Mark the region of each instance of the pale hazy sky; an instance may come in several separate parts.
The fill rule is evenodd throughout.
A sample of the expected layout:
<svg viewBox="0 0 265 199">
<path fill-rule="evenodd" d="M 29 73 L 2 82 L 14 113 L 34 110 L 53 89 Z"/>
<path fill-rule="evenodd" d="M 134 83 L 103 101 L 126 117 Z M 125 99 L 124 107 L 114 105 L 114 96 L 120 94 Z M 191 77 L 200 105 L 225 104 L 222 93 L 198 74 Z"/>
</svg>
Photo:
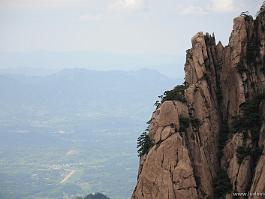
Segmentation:
<svg viewBox="0 0 265 199">
<path fill-rule="evenodd" d="M 80 52 L 107 53 L 148 56 L 167 56 L 184 58 L 186 49 L 190 47 L 190 38 L 198 31 L 211 32 L 215 32 L 216 38 L 226 44 L 232 28 L 232 19 L 243 11 L 247 10 L 254 15 L 259 8 L 263 1 L 261 0 L 0 0 L 0 53 L 10 52 L 31 53 L 36 51 L 55 52 Z M 4 67 L 2 64 L 0 59 L 0 67 Z"/>
</svg>

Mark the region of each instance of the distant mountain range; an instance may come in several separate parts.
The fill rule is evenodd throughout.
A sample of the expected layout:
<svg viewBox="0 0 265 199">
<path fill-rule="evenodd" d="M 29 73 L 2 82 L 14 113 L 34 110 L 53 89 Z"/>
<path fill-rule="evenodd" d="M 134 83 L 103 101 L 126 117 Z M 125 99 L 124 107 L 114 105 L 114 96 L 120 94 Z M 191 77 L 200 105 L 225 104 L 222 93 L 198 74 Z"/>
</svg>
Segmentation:
<svg viewBox="0 0 265 199">
<path fill-rule="evenodd" d="M 171 77 L 182 77 L 184 74 L 182 68 L 185 57 L 176 55 L 174 53 L 162 55 L 150 54 L 135 54 L 99 52 L 59 52 L 37 51 L 32 52 L 10 52 L 8 53 L 0 52 L 0 73 L 12 73 L 21 74 L 25 73 L 36 74 L 46 74 L 52 72 L 57 72 L 64 68 L 76 68 L 78 67 L 93 70 L 138 70 L 144 68 L 156 70 Z"/>
<path fill-rule="evenodd" d="M 71 116 L 83 114 L 94 116 L 100 115 L 107 118 L 107 115 L 122 117 L 137 117 L 145 115 L 152 109 L 151 105 L 162 92 L 167 89 L 171 89 L 179 80 L 169 78 L 153 70 L 141 70 L 133 72 L 115 71 L 97 71 L 82 69 L 66 69 L 54 74 L 43 76 L 7 75 L 0 75 L 0 96 L 1 100 L 0 107 L 1 112 L 0 117 L 6 119 L 13 115 L 13 117 L 33 117 L 42 111 L 42 115 L 55 115 L 57 114 L 66 116 L 69 115 Z"/>
</svg>

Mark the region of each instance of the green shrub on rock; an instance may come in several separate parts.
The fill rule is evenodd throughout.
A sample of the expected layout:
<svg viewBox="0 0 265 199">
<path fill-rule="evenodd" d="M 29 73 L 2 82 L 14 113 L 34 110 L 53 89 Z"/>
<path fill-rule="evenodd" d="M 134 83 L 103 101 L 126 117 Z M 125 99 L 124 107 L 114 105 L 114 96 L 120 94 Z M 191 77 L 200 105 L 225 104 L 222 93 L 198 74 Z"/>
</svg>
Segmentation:
<svg viewBox="0 0 265 199">
<path fill-rule="evenodd" d="M 190 122 L 191 122 L 192 127 L 196 129 L 200 129 L 199 128 L 202 124 L 200 120 L 197 118 L 191 118 Z"/>
<path fill-rule="evenodd" d="M 251 155 L 251 149 L 249 147 L 243 146 L 239 146 L 236 150 L 236 154 L 238 161 L 239 164 L 241 164 L 245 158 L 246 157 L 250 155 Z"/>
<path fill-rule="evenodd" d="M 232 192 L 232 185 L 230 180 L 227 174 L 226 170 L 222 169 L 218 172 L 218 173 L 216 177 L 214 178 L 213 183 L 214 195 L 216 199 L 223 198 L 228 193 Z"/>
<path fill-rule="evenodd" d="M 190 119 L 186 117 L 180 116 L 179 120 L 180 128 L 179 130 L 182 132 L 186 131 L 187 127 L 188 128 L 190 124 Z"/>
<path fill-rule="evenodd" d="M 235 117 L 232 123 L 232 131 L 235 133 L 242 131 L 241 132 L 249 130 L 253 133 L 256 134 L 259 129 L 261 125 L 263 120 L 262 116 L 259 112 L 259 106 L 264 97 L 263 95 L 259 95 L 254 99 L 250 101 L 244 103 L 241 107 L 242 115 Z"/>
<path fill-rule="evenodd" d="M 139 136 L 137 140 L 138 156 L 140 157 L 148 153 L 151 147 L 154 145 L 150 137 L 147 133 L 146 131 L 144 132 Z"/>
<path fill-rule="evenodd" d="M 161 102 L 175 100 L 182 101 L 180 102 L 186 103 L 186 99 L 184 95 L 184 93 L 186 86 L 184 85 L 180 85 L 176 86 L 174 89 L 167 91 L 165 91 L 163 96 Z"/>
</svg>

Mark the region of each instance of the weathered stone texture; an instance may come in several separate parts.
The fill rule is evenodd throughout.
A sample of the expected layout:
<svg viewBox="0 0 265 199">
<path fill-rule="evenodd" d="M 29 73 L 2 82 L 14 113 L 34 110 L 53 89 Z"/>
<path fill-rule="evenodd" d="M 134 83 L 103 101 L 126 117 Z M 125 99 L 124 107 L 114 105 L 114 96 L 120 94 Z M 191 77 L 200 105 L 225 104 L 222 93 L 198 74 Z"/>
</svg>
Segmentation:
<svg viewBox="0 0 265 199">
<path fill-rule="evenodd" d="M 133 199 L 194 199 L 205 198 L 214 199 L 213 188 L 213 180 L 220 168 L 225 168 L 233 186 L 233 190 L 239 192 L 265 192 L 265 149 L 255 163 L 253 158 L 249 156 L 240 163 L 237 158 L 236 149 L 244 143 L 251 148 L 256 144 L 261 148 L 265 145 L 265 122 L 261 127 L 258 143 L 254 142 L 249 131 L 249 137 L 245 141 L 240 131 L 230 135 L 223 150 L 222 157 L 218 156 L 219 152 L 218 141 L 222 133 L 221 127 L 224 121 L 231 125 L 232 121 L 236 115 L 240 114 L 240 108 L 243 103 L 254 98 L 256 94 L 262 91 L 265 87 L 265 15 L 262 11 L 255 20 L 250 16 L 241 16 L 234 19 L 234 26 L 230 37 L 228 46 L 224 47 L 220 42 L 216 45 L 215 36 L 198 32 L 192 39 L 192 48 L 187 51 L 185 67 L 185 80 L 188 85 L 185 92 L 186 103 L 175 101 L 166 101 L 159 106 L 153 114 L 149 134 L 154 143 L 148 154 L 141 157 L 137 184 L 132 196 Z M 180 126 L 179 119 L 182 115 L 193 120 L 201 121 L 199 126 L 190 125 L 185 132 L 180 132 Z M 265 105 L 263 101 L 261 109 L 265 118 Z M 230 193 L 226 198 L 232 198 Z"/>
</svg>

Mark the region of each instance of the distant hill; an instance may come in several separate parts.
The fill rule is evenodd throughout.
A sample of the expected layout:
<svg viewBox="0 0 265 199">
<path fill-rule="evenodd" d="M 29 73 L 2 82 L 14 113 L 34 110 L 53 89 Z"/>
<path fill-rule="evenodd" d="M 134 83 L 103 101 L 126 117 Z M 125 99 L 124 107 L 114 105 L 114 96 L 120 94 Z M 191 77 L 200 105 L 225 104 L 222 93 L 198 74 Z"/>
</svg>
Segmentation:
<svg viewBox="0 0 265 199">
<path fill-rule="evenodd" d="M 91 194 L 87 195 L 84 199 L 110 199 L 108 197 L 100 193 L 94 193 L 96 194 Z"/>
<path fill-rule="evenodd" d="M 150 54 L 149 55 L 143 54 L 111 53 L 95 52 L 56 52 L 34 51 L 32 52 L 0 52 L 0 73 L 25 74 L 37 74 L 42 75 L 57 71 L 63 68 L 75 67 L 79 67 L 94 70 L 121 70 L 125 69 L 132 70 L 144 68 L 151 68 L 168 75 L 171 77 L 183 77 L 184 73 L 182 67 L 185 57 L 179 56 L 174 53 L 166 55 Z"/>
<path fill-rule="evenodd" d="M 85 198 L 81 197 L 77 197 L 74 199 L 110 199 L 110 198 L 101 193 L 94 193 L 90 194 L 84 197 Z"/>
<path fill-rule="evenodd" d="M 98 103 L 104 101 L 107 96 L 109 102 L 121 102 L 132 97 L 136 100 L 148 100 L 145 95 L 149 96 L 157 93 L 168 87 L 171 87 L 176 81 L 165 76 L 155 71 L 147 70 L 142 70 L 135 72 L 109 71 L 108 72 L 98 71 L 93 71 L 82 69 L 68 69 L 54 74 L 42 77 L 34 76 L 12 75 L 0 75 L 0 88 L 2 92 L 0 94 L 1 99 L 7 102 L 13 102 L 19 99 L 22 103 L 50 104 L 69 104 L 90 102 L 94 100 Z"/>
<path fill-rule="evenodd" d="M 155 71 L 149 70 L 141 70 L 133 72 L 115 71 L 96 71 L 81 69 L 67 69 L 51 75 L 43 76 L 7 75 L 0 75 L 0 96 L 1 100 L 0 107 L 1 112 L 0 117 L 5 119 L 14 117 L 17 118 L 38 118 L 51 115 L 54 116 L 59 115 L 75 117 L 75 116 L 82 117 L 86 115 L 105 117 L 109 115 L 112 117 L 132 117 L 137 118 L 146 114 L 153 108 L 150 103 L 154 102 L 158 95 L 165 90 L 173 87 L 174 84 L 178 83 L 178 80 L 171 79 Z"/>
</svg>

